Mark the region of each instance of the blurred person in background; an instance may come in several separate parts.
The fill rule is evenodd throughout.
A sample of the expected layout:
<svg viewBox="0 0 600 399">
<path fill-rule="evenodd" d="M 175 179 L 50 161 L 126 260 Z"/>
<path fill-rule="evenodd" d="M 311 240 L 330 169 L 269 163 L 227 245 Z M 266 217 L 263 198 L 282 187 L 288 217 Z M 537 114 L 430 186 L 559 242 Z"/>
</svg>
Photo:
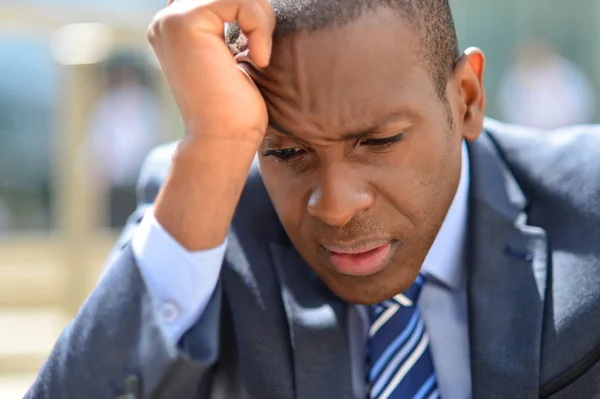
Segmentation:
<svg viewBox="0 0 600 399">
<path fill-rule="evenodd" d="M 560 55 L 551 43 L 541 38 L 530 38 L 520 43 L 517 49 L 514 62 L 502 77 L 499 88 L 499 105 L 501 116 L 505 122 L 545 129 L 555 129 L 567 126 L 590 123 L 594 120 L 596 105 L 596 95 L 593 84 L 578 65 Z"/>
<path fill-rule="evenodd" d="M 553 134 L 485 119 L 484 54 L 474 47 L 460 53 L 448 0 L 174 0 L 154 18 L 148 36 L 186 125 L 183 141 L 153 150 L 140 175 L 139 204 L 101 281 L 59 340 L 26 398 L 335 399 L 591 398 L 600 396 L 600 157 L 600 126 L 587 126 Z M 224 33 L 223 24 L 237 18 L 237 23 Z"/>
<path fill-rule="evenodd" d="M 107 63 L 104 76 L 105 88 L 102 96 L 99 100 L 90 123 L 87 152 L 91 155 L 92 170 L 97 182 L 108 190 L 108 205 L 109 227 L 122 227 L 136 205 L 135 192 L 135 184 L 144 158 L 150 149 L 157 145 L 164 123 L 162 109 L 145 70 L 130 57 L 123 55 L 117 55 Z"/>
</svg>

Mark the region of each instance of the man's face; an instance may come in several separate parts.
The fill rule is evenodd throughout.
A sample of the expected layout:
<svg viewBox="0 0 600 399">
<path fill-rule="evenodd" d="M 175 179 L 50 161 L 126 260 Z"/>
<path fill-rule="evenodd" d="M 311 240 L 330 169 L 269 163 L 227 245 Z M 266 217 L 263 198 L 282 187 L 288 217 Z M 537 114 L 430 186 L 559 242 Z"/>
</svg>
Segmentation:
<svg viewBox="0 0 600 399">
<path fill-rule="evenodd" d="M 451 204 L 460 176 L 464 113 L 468 108 L 459 78 L 452 77 L 447 88 L 448 102 L 440 100 L 428 69 L 417 55 L 418 43 L 413 32 L 398 15 L 389 10 L 381 9 L 365 15 L 347 26 L 311 32 L 302 32 L 275 40 L 271 65 L 261 73 L 250 72 L 265 99 L 272 124 L 268 129 L 260 153 L 260 168 L 268 192 L 281 221 L 297 250 L 333 291 L 347 301 L 359 303 L 377 303 L 405 290 L 412 284 Z"/>
</svg>

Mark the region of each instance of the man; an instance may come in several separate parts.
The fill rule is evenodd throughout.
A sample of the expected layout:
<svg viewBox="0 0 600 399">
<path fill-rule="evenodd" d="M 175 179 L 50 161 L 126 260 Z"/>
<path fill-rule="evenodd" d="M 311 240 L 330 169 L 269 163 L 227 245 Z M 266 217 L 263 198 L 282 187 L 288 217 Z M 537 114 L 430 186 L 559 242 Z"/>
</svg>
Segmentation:
<svg viewBox="0 0 600 399">
<path fill-rule="evenodd" d="M 186 124 L 186 136 L 176 147 L 159 148 L 149 157 L 140 180 L 140 205 L 105 276 L 60 340 L 27 397 L 144 398 L 535 398 L 588 398 L 600 396 L 600 229 L 599 136 L 593 127 L 546 135 L 493 122 L 484 125 L 483 54 L 475 48 L 458 57 L 454 27 L 446 0 L 395 1 L 391 0 L 273 0 L 176 0 L 157 15 L 148 35 Z M 238 23 L 227 34 L 228 49 L 223 42 L 223 24 L 234 20 Z"/>
</svg>

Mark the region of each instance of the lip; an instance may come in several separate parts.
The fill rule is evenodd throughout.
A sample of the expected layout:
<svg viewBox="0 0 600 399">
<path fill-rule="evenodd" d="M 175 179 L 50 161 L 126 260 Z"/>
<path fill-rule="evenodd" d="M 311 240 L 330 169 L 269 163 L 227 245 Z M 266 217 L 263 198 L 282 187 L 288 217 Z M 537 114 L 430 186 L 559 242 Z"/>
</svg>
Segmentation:
<svg viewBox="0 0 600 399">
<path fill-rule="evenodd" d="M 327 244 L 322 246 L 330 252 L 334 252 L 340 254 L 359 254 L 367 252 L 375 249 L 383 245 L 390 243 L 390 240 L 371 240 L 367 241 L 363 241 L 346 244 Z"/>
<path fill-rule="evenodd" d="M 339 272 L 346 275 L 363 276 L 374 274 L 381 270 L 385 265 L 389 259 L 392 251 L 392 242 L 388 240 L 378 240 L 365 242 L 355 243 L 348 245 L 340 245 L 336 244 L 324 245 L 328 252 L 329 259 L 334 268 Z"/>
</svg>

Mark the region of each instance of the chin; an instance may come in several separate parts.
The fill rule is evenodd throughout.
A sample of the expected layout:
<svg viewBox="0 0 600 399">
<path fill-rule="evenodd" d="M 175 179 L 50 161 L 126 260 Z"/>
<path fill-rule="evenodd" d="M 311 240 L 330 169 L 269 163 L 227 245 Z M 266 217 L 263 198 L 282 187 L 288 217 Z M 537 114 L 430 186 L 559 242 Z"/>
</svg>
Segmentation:
<svg viewBox="0 0 600 399">
<path fill-rule="evenodd" d="M 375 305 L 393 297 L 397 294 L 403 292 L 410 287 L 414 279 L 408 280 L 402 276 L 396 275 L 396 279 L 390 279 L 384 269 L 379 273 L 369 276 L 354 276 L 340 275 L 335 277 L 330 282 L 328 278 L 323 278 L 326 284 L 335 295 L 347 302 L 360 305 Z M 399 282 L 393 281 L 397 279 L 401 280 Z M 333 276 L 326 276 L 330 278 Z"/>
</svg>

